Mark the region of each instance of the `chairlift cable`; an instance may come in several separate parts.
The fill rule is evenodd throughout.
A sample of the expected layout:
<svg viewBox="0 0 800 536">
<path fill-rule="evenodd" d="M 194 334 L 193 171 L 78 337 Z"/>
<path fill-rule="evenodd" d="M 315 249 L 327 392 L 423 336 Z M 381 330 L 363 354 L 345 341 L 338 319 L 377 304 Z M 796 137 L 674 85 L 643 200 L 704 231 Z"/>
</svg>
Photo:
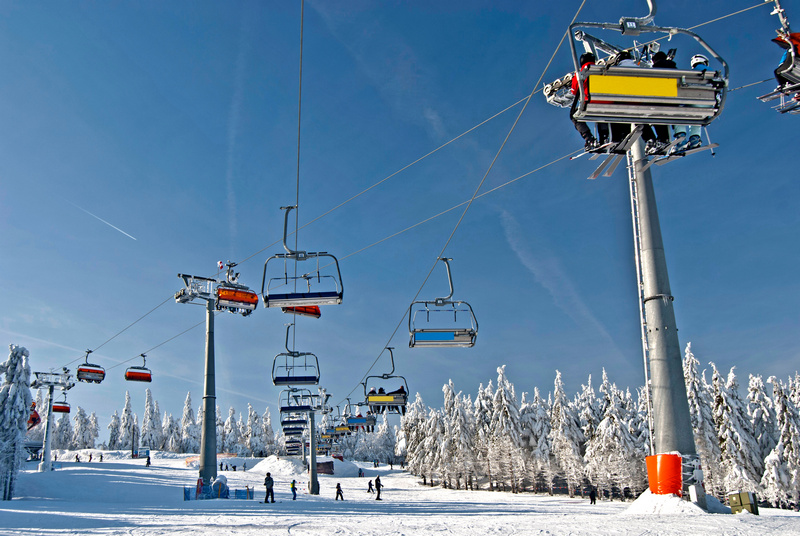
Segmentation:
<svg viewBox="0 0 800 536">
<path fill-rule="evenodd" d="M 732 92 L 737 90 L 746 88 L 757 85 L 774 80 L 774 78 L 769 78 L 756 82 L 755 82 L 734 88 L 729 90 L 729 92 Z"/>
<path fill-rule="evenodd" d="M 434 149 L 406 165 L 363 190 L 316 217 L 299 227 L 298 230 L 303 229 L 314 223 L 349 203 L 385 182 L 439 151 L 468 134 L 508 111 L 526 100 L 527 96 L 521 99 L 482 121 Z M 281 242 L 279 239 L 259 250 L 242 260 L 237 264 L 242 264 L 257 256 Z"/>
<path fill-rule="evenodd" d="M 295 226 L 295 231 L 294 235 L 295 243 L 294 251 L 298 251 L 299 223 L 299 213 L 300 171 L 301 139 L 301 122 L 302 100 L 303 47 L 304 27 L 304 0 L 301 0 L 300 34 L 299 57 L 298 107 L 297 136 L 297 154 L 296 177 Z M 294 291 L 297 292 L 297 274 L 298 264 L 295 260 L 294 267 Z M 296 325 L 292 337 L 292 350 L 296 350 Z"/>
<path fill-rule="evenodd" d="M 117 337 L 127 330 L 152 313 L 156 310 L 164 305 L 168 302 L 174 299 L 174 295 L 169 297 L 163 301 L 158 305 L 115 334 L 104 342 L 92 350 L 90 352 L 95 352 Z M 68 366 L 77 361 L 84 358 L 84 355 L 69 362 L 63 366 Z"/>
</svg>

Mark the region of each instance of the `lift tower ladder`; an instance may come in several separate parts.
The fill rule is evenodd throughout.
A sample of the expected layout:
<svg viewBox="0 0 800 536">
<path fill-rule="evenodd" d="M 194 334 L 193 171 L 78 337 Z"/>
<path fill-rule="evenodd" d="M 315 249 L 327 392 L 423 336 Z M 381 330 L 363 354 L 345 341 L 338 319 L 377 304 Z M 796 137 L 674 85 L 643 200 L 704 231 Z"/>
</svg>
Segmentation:
<svg viewBox="0 0 800 536">
<path fill-rule="evenodd" d="M 627 154 L 630 196 L 634 246 L 634 251 L 636 274 L 637 293 L 639 308 L 641 337 L 645 378 L 645 393 L 647 408 L 647 418 L 650 453 L 654 455 L 655 451 L 653 440 L 654 432 L 652 414 L 651 389 L 649 369 L 649 348 L 647 336 L 647 321 L 645 309 L 644 280 L 643 282 L 641 239 L 641 231 L 639 215 L 639 193 L 637 189 L 633 158 L 630 151 Z"/>
</svg>

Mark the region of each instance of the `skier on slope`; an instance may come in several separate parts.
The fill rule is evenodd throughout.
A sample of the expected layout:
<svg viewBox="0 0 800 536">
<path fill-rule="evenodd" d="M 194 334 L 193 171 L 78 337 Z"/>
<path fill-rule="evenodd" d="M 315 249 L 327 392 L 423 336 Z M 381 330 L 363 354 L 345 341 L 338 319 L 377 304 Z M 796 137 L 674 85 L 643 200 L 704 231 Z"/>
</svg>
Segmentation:
<svg viewBox="0 0 800 536">
<path fill-rule="evenodd" d="M 264 484 L 266 488 L 266 494 L 264 504 L 270 502 L 270 497 L 272 503 L 275 503 L 273 485 L 274 487 L 274 481 L 269 472 L 267 472 L 265 479 Z"/>
</svg>

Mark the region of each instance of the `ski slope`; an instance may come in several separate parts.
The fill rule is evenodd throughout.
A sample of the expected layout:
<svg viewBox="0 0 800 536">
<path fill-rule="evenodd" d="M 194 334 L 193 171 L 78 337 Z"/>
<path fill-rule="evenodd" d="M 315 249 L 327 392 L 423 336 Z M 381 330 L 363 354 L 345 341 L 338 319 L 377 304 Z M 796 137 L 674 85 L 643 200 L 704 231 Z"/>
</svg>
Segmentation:
<svg viewBox="0 0 800 536">
<path fill-rule="evenodd" d="M 582 534 L 605 535 L 650 534 L 683 536 L 689 534 L 764 535 L 800 534 L 800 514 L 784 510 L 762 509 L 760 515 L 706 514 L 690 504 L 671 497 L 644 496 L 634 503 L 602 501 L 590 506 L 588 499 L 481 491 L 459 491 L 423 486 L 416 477 L 382 466 L 377 469 L 366 463 L 335 462 L 335 476 L 320 475 L 320 496 L 306 494 L 307 479 L 300 463 L 292 458 L 224 459 L 222 463 L 237 464 L 237 471 L 223 471 L 231 488 L 256 487 L 255 500 L 229 500 L 183 501 L 183 487 L 196 485 L 197 462 L 187 463 L 187 455 L 153 452 L 151 468 L 146 468 L 142 459 L 131 460 L 129 452 L 104 452 L 104 462 L 97 462 L 100 451 L 93 451 L 93 463 L 74 463 L 75 452 L 58 451 L 57 469 L 49 473 L 38 473 L 32 461 L 20 474 L 14 500 L 0 503 L 0 535 L 182 535 L 237 535 L 264 534 L 372 536 L 379 535 L 481 535 Z M 264 504 L 263 478 L 268 470 L 275 480 L 276 504 Z M 366 492 L 368 480 L 380 475 L 384 488 L 381 502 Z M 334 501 L 335 483 L 342 483 L 345 501 Z M 298 499 L 292 502 L 289 484 L 293 478 L 298 481 Z M 80 451 L 81 459 L 86 460 L 90 451 Z M 359 467 L 365 471 L 365 477 L 357 477 Z M 245 461 L 248 471 L 240 470 Z"/>
</svg>

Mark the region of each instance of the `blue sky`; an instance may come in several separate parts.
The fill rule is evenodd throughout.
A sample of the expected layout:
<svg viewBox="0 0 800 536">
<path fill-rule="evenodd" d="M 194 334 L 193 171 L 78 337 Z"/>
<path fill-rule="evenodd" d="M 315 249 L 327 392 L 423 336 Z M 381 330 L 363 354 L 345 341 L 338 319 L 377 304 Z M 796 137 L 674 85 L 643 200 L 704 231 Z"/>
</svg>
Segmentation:
<svg viewBox="0 0 800 536">
<path fill-rule="evenodd" d="M 109 374 L 101 385 L 78 384 L 67 400 L 99 415 L 103 428 L 130 390 L 135 410 L 142 413 L 145 385 L 125 383 L 122 372 L 145 350 L 154 376 L 151 389 L 162 410 L 178 415 L 189 390 L 196 409 L 202 398 L 204 331 L 202 326 L 161 345 L 203 319 L 203 309 L 168 300 L 182 285 L 177 272 L 215 276 L 217 260 L 241 261 L 241 282 L 259 290 L 264 261 L 280 249 L 284 206 L 296 202 L 300 2 L 4 2 L 0 3 L 0 125 L 0 265 L 3 272 L 0 331 L 6 343 L 27 346 L 34 371 L 63 366 L 101 345 L 144 314 L 157 309 L 91 355 Z M 301 226 L 530 94 L 581 2 L 308 2 L 305 6 L 299 208 Z M 556 369 L 561 370 L 570 393 L 605 367 L 617 385 L 636 387 L 643 383 L 627 180 L 621 167 L 612 178 L 586 180 L 595 162 L 562 160 L 473 202 L 448 247 L 457 298 L 471 303 L 481 327 L 474 349 L 408 349 L 405 322 L 393 339 L 397 370 L 430 405 L 441 405 L 441 385 L 452 379 L 458 389 L 472 394 L 504 364 L 518 391 L 551 390 Z M 798 183 L 795 163 L 797 116 L 781 116 L 755 98 L 775 87 L 772 81 L 730 93 L 723 113 L 708 131 L 719 149 L 653 170 L 681 345 L 691 342 L 697 358 L 746 373 L 786 376 L 797 370 Z M 299 249 L 330 252 L 340 258 L 345 294 L 343 305 L 324 307 L 321 320 L 299 319 L 296 348 L 319 356 L 323 384 L 337 402 L 353 390 L 385 346 L 463 212 L 460 208 L 359 253 L 361 249 L 471 198 L 522 108 L 520 104 L 300 231 Z M 273 357 L 283 350 L 286 315 L 261 307 L 250 316 L 219 315 L 216 322 L 217 401 L 223 410 L 270 407 L 274 419 L 279 391 L 269 379 Z M 539 92 L 531 101 L 481 188 L 482 193 L 548 164 L 583 146 L 565 111 L 548 105 Z M 770 78 L 781 52 L 770 40 L 779 24 L 766 5 L 696 29 L 731 64 L 731 88 Z M 690 27 L 760 3 L 758 1 L 659 2 L 656 25 Z M 645 1 L 587 2 L 578 19 L 600 23 L 646 14 Z M 448 293 L 444 270 L 439 265 L 419 296 L 430 299 Z M 543 78 L 547 83 L 572 69 L 566 41 Z M 700 50 L 676 39 L 679 66 Z M 790 17 L 800 18 L 798 2 L 783 2 Z M 385 355 L 372 373 L 389 372 Z M 627 45 L 616 33 L 608 40 Z"/>
</svg>

